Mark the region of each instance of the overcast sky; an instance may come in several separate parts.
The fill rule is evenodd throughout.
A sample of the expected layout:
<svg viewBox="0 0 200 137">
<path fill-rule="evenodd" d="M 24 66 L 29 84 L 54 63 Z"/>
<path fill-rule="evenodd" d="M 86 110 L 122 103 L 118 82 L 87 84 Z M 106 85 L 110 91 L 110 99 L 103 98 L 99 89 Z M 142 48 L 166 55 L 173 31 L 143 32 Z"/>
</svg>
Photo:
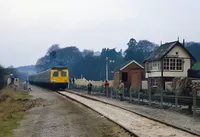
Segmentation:
<svg viewBox="0 0 200 137">
<path fill-rule="evenodd" d="M 199 10 L 200 0 L 0 0 L 0 45 L 1 49 L 0 56 L 0 63 L 4 66 L 14 65 L 15 67 L 23 65 L 35 64 L 38 58 L 44 55 L 49 46 L 53 44 L 60 44 L 61 47 L 72 46 L 76 46 L 81 50 L 85 49 L 100 50 L 104 47 L 108 47 L 110 48 L 117 47 L 118 50 L 127 48 L 126 44 L 131 37 L 135 38 L 137 40 L 146 39 L 159 44 L 161 41 L 165 42 L 177 40 L 178 35 L 181 39 L 185 38 L 188 41 L 200 41 L 200 8 Z"/>
</svg>

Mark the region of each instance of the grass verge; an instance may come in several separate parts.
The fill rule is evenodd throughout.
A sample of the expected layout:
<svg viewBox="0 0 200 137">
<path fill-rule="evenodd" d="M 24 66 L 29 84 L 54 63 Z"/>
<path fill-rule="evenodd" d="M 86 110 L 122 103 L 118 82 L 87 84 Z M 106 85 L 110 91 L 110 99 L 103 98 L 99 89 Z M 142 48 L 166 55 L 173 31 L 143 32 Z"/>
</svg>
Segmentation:
<svg viewBox="0 0 200 137">
<path fill-rule="evenodd" d="M 31 103 L 30 98 L 32 97 L 26 92 L 27 93 L 18 90 L 14 91 L 14 90 L 10 88 L 6 88 L 0 91 L 0 137 L 12 137 L 13 135 L 13 130 L 16 129 L 19 124 L 20 120 L 22 120 L 24 117 L 25 112 L 26 114 L 26 110 L 27 110 L 34 106 L 34 103 Z"/>
<path fill-rule="evenodd" d="M 195 66 L 191 67 L 194 69 L 200 69 L 200 62 L 199 62 L 193 65 Z"/>
</svg>

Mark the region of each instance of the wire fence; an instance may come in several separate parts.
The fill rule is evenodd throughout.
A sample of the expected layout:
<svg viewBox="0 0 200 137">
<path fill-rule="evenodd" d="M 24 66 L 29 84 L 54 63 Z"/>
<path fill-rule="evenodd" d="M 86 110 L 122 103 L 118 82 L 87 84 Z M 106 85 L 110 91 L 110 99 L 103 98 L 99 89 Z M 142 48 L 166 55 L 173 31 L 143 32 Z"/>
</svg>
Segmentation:
<svg viewBox="0 0 200 137">
<path fill-rule="evenodd" d="M 199 116 L 200 114 L 200 96 L 198 96 L 198 92 L 200 91 L 200 88 L 194 88 L 190 95 L 179 95 L 178 92 L 172 92 L 161 90 L 158 91 L 142 90 L 138 88 L 124 88 L 123 93 L 123 100 L 130 102 L 133 102 L 139 104 L 153 106 L 155 107 L 164 109 L 169 108 L 175 108 L 178 110 L 184 111 L 186 112 L 193 113 L 194 117 Z M 119 100 L 120 99 L 119 92 L 118 88 L 110 87 L 98 86 L 100 87 L 94 86 L 93 85 L 91 92 L 91 94 L 98 96 L 105 96 L 105 97 Z M 70 85 L 70 89 L 79 92 L 83 92 L 89 94 L 87 86 L 83 86 L 77 85 L 73 84 L 75 85 Z"/>
</svg>

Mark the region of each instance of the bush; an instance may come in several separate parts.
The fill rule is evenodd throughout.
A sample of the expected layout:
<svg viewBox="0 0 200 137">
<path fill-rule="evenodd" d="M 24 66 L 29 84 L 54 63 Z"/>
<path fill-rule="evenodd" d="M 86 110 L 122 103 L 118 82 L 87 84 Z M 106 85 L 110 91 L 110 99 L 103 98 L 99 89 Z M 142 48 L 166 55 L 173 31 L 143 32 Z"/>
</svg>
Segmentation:
<svg viewBox="0 0 200 137">
<path fill-rule="evenodd" d="M 1 90 L 4 86 L 5 85 L 4 80 L 4 76 L 5 70 L 1 65 L 0 68 L 0 88 Z"/>
</svg>

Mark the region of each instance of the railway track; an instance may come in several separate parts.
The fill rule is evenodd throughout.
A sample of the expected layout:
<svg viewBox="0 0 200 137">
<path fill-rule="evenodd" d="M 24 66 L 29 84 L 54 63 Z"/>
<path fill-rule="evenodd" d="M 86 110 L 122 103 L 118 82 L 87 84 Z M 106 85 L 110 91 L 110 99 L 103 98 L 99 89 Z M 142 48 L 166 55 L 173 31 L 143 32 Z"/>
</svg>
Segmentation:
<svg viewBox="0 0 200 137">
<path fill-rule="evenodd" d="M 144 136 L 153 137 L 166 137 L 170 136 L 177 137 L 183 137 L 181 136 L 188 137 L 195 137 L 200 136 L 200 134 L 192 132 L 192 131 L 175 126 L 168 123 L 151 118 L 135 112 L 122 107 L 117 106 L 113 104 L 84 95 L 71 91 L 67 91 L 69 92 L 58 92 L 58 93 L 87 107 L 106 117 L 108 119 L 117 124 L 131 134 L 137 137 L 146 137 Z"/>
</svg>

